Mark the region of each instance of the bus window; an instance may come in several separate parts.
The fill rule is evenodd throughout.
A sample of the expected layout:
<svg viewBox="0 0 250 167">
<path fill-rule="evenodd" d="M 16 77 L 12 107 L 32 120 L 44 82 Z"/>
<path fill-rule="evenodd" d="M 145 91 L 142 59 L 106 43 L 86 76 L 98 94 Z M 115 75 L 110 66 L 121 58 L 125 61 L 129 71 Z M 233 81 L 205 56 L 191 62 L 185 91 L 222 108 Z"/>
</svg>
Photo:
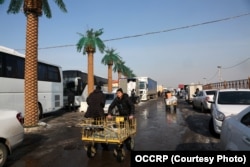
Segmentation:
<svg viewBox="0 0 250 167">
<path fill-rule="evenodd" d="M 42 81 L 46 81 L 46 73 L 47 75 L 46 65 L 44 64 L 39 63 L 38 68 L 38 80 Z"/>
<path fill-rule="evenodd" d="M 59 73 L 58 68 L 52 66 L 48 66 L 48 79 L 49 81 L 60 82 L 60 76 L 58 75 Z"/>
<path fill-rule="evenodd" d="M 17 70 L 18 68 L 17 73 L 17 78 L 24 79 L 24 59 L 20 58 L 18 58 L 17 61 Z"/>
<path fill-rule="evenodd" d="M 2 58 L 3 60 L 2 55 L 0 55 L 0 77 L 4 76 L 3 75 L 3 64 L 2 66 L 3 62 Z"/>
<path fill-rule="evenodd" d="M 6 73 L 6 77 L 12 78 L 16 78 L 17 74 L 17 68 L 16 64 L 17 64 L 16 60 L 14 56 L 10 56 L 6 57 L 6 69 L 5 67 Z"/>
</svg>

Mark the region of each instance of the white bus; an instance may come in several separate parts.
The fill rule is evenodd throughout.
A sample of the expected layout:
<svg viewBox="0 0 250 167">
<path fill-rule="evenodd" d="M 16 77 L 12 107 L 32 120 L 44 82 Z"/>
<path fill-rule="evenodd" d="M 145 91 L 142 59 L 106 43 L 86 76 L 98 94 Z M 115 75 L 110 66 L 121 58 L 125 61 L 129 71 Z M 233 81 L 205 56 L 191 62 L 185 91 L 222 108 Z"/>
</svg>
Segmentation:
<svg viewBox="0 0 250 167">
<path fill-rule="evenodd" d="M 22 54 L 15 51 L 15 50 L 0 46 L 0 108 L 4 108 L 13 109 L 20 111 L 25 116 L 24 95 L 24 72 L 25 56 Z M 63 106 L 63 85 L 62 70 L 60 66 L 55 65 L 40 61 L 38 63 L 38 105 L 39 109 L 38 112 L 39 118 L 42 118 L 43 114 L 60 110 Z"/>
<path fill-rule="evenodd" d="M 85 102 L 87 97 L 87 73 L 83 72 L 79 70 L 64 70 L 63 73 L 63 78 L 64 96 L 64 107 L 69 107 L 68 104 L 68 94 L 70 91 L 74 93 L 74 106 L 77 108 L 81 107 L 82 102 Z M 94 76 L 94 83 L 95 85 L 100 84 L 98 85 L 103 85 L 107 84 L 108 80 L 104 78 L 98 76 Z"/>
</svg>

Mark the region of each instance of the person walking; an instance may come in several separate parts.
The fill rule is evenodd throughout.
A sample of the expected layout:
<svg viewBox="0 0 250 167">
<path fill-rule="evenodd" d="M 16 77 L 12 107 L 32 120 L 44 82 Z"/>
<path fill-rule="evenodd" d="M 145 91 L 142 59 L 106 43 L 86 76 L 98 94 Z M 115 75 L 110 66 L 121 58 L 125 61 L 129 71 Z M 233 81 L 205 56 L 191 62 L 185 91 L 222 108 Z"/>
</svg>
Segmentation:
<svg viewBox="0 0 250 167">
<path fill-rule="evenodd" d="M 102 91 L 101 88 L 102 87 L 98 85 L 94 91 L 88 96 L 86 102 L 87 100 L 88 107 L 86 112 L 85 115 L 86 118 L 97 118 L 104 117 L 104 108 L 106 100 L 105 95 Z"/>
<path fill-rule="evenodd" d="M 70 113 L 73 109 L 74 113 L 76 111 L 75 106 L 75 96 L 74 92 L 70 89 L 68 91 L 68 108 Z"/>
<path fill-rule="evenodd" d="M 114 107 L 117 107 L 119 112 L 119 115 L 122 116 L 127 116 L 130 118 L 128 119 L 133 119 L 135 112 L 135 108 L 134 104 L 129 97 L 128 94 L 124 93 L 123 92 L 122 88 L 118 88 L 116 92 L 117 96 L 112 102 L 109 107 L 108 112 L 108 116 L 106 117 L 110 119 L 112 118 L 111 114 Z"/>
</svg>

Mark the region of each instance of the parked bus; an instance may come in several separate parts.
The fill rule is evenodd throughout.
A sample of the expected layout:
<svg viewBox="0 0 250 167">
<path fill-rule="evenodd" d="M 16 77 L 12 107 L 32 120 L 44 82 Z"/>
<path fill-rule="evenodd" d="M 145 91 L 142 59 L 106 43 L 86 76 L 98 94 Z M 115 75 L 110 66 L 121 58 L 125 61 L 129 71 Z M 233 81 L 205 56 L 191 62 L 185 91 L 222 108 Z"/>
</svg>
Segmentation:
<svg viewBox="0 0 250 167">
<path fill-rule="evenodd" d="M 0 91 L 0 108 L 5 108 L 14 109 L 20 111 L 25 116 L 24 95 L 24 77 L 25 61 L 25 57 L 23 54 L 19 53 L 12 49 L 0 46 L 0 84 L 1 82 Z M 63 107 L 63 89 L 62 70 L 60 66 L 55 65 L 41 61 L 38 61 L 38 108 L 39 106 L 38 113 L 40 119 L 43 114 L 53 112 L 58 110 Z"/>
<path fill-rule="evenodd" d="M 81 106 L 81 102 L 82 102 L 86 101 L 87 95 L 87 73 L 83 72 L 79 70 L 64 70 L 63 73 L 63 77 L 64 101 L 64 105 L 65 107 L 69 107 L 68 104 L 68 96 L 70 91 L 73 92 L 74 96 L 74 101 L 75 99 L 74 105 L 77 109 L 78 108 Z M 94 84 L 97 85 L 97 84 L 104 85 L 108 83 L 107 79 L 98 76 L 94 76 Z"/>
</svg>

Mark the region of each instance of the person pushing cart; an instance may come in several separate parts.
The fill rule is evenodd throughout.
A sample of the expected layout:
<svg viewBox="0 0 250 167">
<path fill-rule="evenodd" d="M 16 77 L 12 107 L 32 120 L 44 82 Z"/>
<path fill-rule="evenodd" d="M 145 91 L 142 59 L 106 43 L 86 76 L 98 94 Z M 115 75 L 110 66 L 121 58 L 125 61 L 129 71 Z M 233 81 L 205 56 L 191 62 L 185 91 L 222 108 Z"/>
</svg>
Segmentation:
<svg viewBox="0 0 250 167">
<path fill-rule="evenodd" d="M 129 151 L 134 149 L 134 137 L 136 133 L 136 120 L 134 116 L 135 110 L 134 104 L 126 93 L 123 93 L 123 91 L 120 87 L 116 92 L 118 96 L 114 99 L 109 108 L 107 117 L 101 117 L 100 119 L 86 118 L 83 122 L 82 141 L 89 143 L 85 148 L 87 152 L 88 157 L 94 157 L 96 153 L 95 143 L 101 143 L 102 145 L 111 144 L 117 144 L 117 146 L 114 150 L 114 154 L 119 162 L 123 161 L 125 156 L 125 152 L 123 148 L 124 143 Z M 111 114 L 113 108 L 117 107 L 119 112 L 119 116 L 115 116 Z"/>
</svg>

